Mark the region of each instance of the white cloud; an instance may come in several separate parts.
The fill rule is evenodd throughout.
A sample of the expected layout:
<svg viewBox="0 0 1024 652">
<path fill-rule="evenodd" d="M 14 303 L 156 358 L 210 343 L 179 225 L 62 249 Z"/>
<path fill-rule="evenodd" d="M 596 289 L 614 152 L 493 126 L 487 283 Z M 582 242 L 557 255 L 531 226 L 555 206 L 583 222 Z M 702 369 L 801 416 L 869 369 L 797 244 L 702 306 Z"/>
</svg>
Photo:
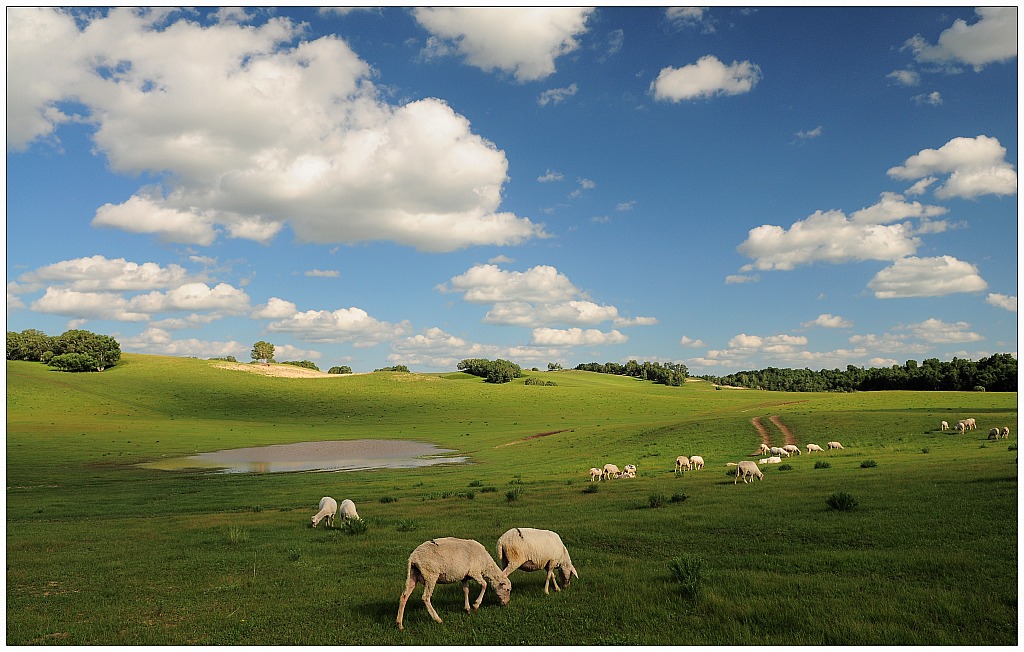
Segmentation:
<svg viewBox="0 0 1024 652">
<path fill-rule="evenodd" d="M 497 303 L 490 309 L 483 319 L 483 323 L 532 327 L 545 324 L 594 325 L 607 321 L 619 320 L 618 311 L 614 306 L 599 305 L 591 301 L 579 300 L 573 300 L 565 302 L 533 304 L 521 301 L 509 301 Z"/>
<path fill-rule="evenodd" d="M 680 28 L 695 28 L 706 34 L 714 33 L 716 31 L 713 20 L 708 13 L 709 7 L 668 7 L 665 11 L 666 18 L 674 25 Z"/>
<path fill-rule="evenodd" d="M 916 60 L 923 63 L 954 64 L 968 64 L 978 72 L 987 64 L 1005 61 L 1017 57 L 1017 6 L 1001 7 L 980 7 L 975 9 L 979 21 L 969 25 L 962 19 L 956 20 L 951 27 L 941 33 L 937 45 L 929 45 L 920 35 L 907 40 L 906 47 L 913 50 Z"/>
<path fill-rule="evenodd" d="M 522 365 L 531 364 L 540 365 L 550 361 L 563 361 L 563 350 L 559 348 L 543 348 L 516 346 L 506 347 L 471 342 L 432 326 L 413 336 L 393 340 L 390 346 L 392 351 L 387 360 L 393 364 L 405 364 L 409 366 L 423 366 L 441 369 L 454 369 L 459 361 L 468 358 L 507 359 Z"/>
<path fill-rule="evenodd" d="M 911 218 L 917 218 L 922 219 L 936 217 L 948 213 L 948 209 L 940 206 L 926 205 L 916 201 L 908 203 L 902 195 L 890 192 L 882 192 L 880 201 L 873 205 L 854 212 L 850 215 L 850 222 L 868 224 L 886 224 Z"/>
<path fill-rule="evenodd" d="M 801 140 L 805 140 L 810 139 L 817 138 L 821 136 L 823 132 L 823 128 L 820 126 L 818 126 L 809 130 L 802 130 L 796 133 L 797 138 Z"/>
<path fill-rule="evenodd" d="M 184 283 L 187 277 L 186 271 L 182 267 L 173 264 L 163 267 L 154 262 L 139 263 L 127 261 L 123 258 L 108 259 L 100 254 L 51 264 L 22 275 L 19 279 L 25 283 L 61 283 L 74 290 L 122 291 L 143 290 L 171 287 Z"/>
<path fill-rule="evenodd" d="M 648 326 L 659 324 L 658 318 L 651 317 L 637 316 L 639 317 L 631 318 L 617 317 L 611 321 L 615 327 Z"/>
<path fill-rule="evenodd" d="M 150 317 L 142 311 L 131 309 L 123 296 L 110 292 L 83 292 L 61 287 L 48 287 L 42 297 L 32 302 L 31 309 L 36 312 L 66 316 L 78 319 L 96 319 L 126 321 L 147 321 Z"/>
<path fill-rule="evenodd" d="M 577 49 L 579 44 L 575 38 L 585 33 L 587 20 L 594 8 L 544 7 L 487 7 L 483 8 L 457 7 L 421 8 L 412 10 L 417 21 L 450 50 L 458 51 L 468 63 L 485 71 L 499 70 L 513 74 L 517 81 L 524 82 L 546 78 L 555 72 L 555 59 Z"/>
<path fill-rule="evenodd" d="M 940 92 L 934 91 L 926 94 L 920 94 L 913 97 L 912 99 L 916 104 L 921 105 L 926 104 L 934 106 L 942 105 L 943 101 Z"/>
<path fill-rule="evenodd" d="M 628 337 L 614 329 L 609 332 L 603 332 L 597 329 L 588 329 L 572 328 L 568 329 L 536 328 L 533 332 L 532 343 L 536 345 L 547 346 L 567 347 L 583 345 L 598 345 L 619 344 L 628 341 Z"/>
<path fill-rule="evenodd" d="M 705 346 L 704 342 L 699 339 L 695 340 L 683 335 L 679 341 L 679 345 L 683 347 L 692 348 L 697 348 Z"/>
<path fill-rule="evenodd" d="M 251 315 L 254 319 L 281 319 L 291 316 L 297 312 L 297 307 L 294 303 L 275 297 L 271 297 L 266 304 L 258 307 Z"/>
<path fill-rule="evenodd" d="M 852 327 L 853 323 L 851 321 L 840 316 L 836 316 L 829 313 L 825 313 L 820 315 L 815 319 L 811 321 L 802 323 L 802 326 L 807 327 L 816 326 L 826 328 L 847 328 Z"/>
<path fill-rule="evenodd" d="M 438 99 L 425 99 L 400 106 L 388 105 L 374 84 L 372 69 L 336 36 L 301 41 L 304 27 L 284 18 L 273 18 L 257 27 L 224 20 L 204 27 L 197 21 L 178 20 L 178 11 L 120 8 L 90 14 L 52 9 L 13 9 L 8 12 L 8 148 L 22 150 L 38 138 L 54 136 L 59 125 L 71 119 L 95 123 L 94 143 L 113 171 L 129 175 L 156 173 L 166 179 L 160 187 L 143 188 L 125 202 L 98 207 L 93 224 L 158 235 L 164 241 L 209 246 L 220 234 L 268 243 L 287 223 L 300 241 L 324 243 L 387 240 L 437 253 L 481 244 L 510 245 L 547 235 L 538 223 L 498 210 L 509 164 L 503 151 L 472 131 L 469 121 Z M 70 99 L 84 114 L 70 117 L 60 111 Z"/>
<path fill-rule="evenodd" d="M 897 330 L 906 331 L 912 338 L 932 344 L 941 344 L 982 341 L 984 337 L 977 333 L 969 331 L 970 324 L 966 322 L 947 323 L 935 318 L 931 318 L 922 322 L 898 327 Z"/>
<path fill-rule="evenodd" d="M 585 190 L 589 190 L 596 187 L 596 183 L 592 180 L 584 177 L 578 179 L 579 187 L 568 196 L 572 198 L 577 198 L 581 196 Z"/>
<path fill-rule="evenodd" d="M 550 89 L 542 92 L 538 99 L 539 106 L 545 106 L 550 103 L 558 104 L 570 97 L 574 96 L 577 92 L 578 88 L 576 83 L 572 83 L 567 87 Z"/>
<path fill-rule="evenodd" d="M 650 88 L 656 100 L 678 102 L 712 97 L 718 95 L 735 95 L 749 92 L 761 78 L 760 67 L 748 61 L 731 63 L 728 67 L 712 55 L 706 55 L 693 64 L 679 68 L 667 67 L 662 69 Z"/>
<path fill-rule="evenodd" d="M 395 324 L 375 319 L 364 310 L 356 307 L 331 311 L 323 310 L 310 310 L 303 312 L 296 312 L 279 318 L 268 325 L 267 330 L 274 333 L 288 333 L 304 341 L 330 343 L 350 342 L 357 347 L 368 347 L 397 338 L 409 332 L 410 328 L 408 321 Z"/>
<path fill-rule="evenodd" d="M 340 272 L 337 270 L 325 270 L 314 269 L 308 270 L 304 273 L 305 276 L 310 277 L 337 278 L 340 277 Z"/>
<path fill-rule="evenodd" d="M 937 177 L 930 176 L 919 180 L 906 190 L 904 194 L 909 195 L 919 195 L 924 194 L 931 185 L 938 181 Z"/>
<path fill-rule="evenodd" d="M 537 181 L 543 183 L 558 181 L 564 179 L 564 175 L 555 171 L 548 169 L 544 175 L 538 177 Z"/>
<path fill-rule="evenodd" d="M 494 265 L 476 265 L 463 274 L 452 278 L 448 283 L 437 287 L 442 291 L 460 292 L 464 293 L 464 300 L 471 303 L 494 303 L 512 301 L 547 303 L 565 302 L 574 299 L 580 292 L 565 275 L 552 266 L 542 265 L 531 268 L 525 272 L 505 271 Z"/>
<path fill-rule="evenodd" d="M 250 347 L 235 341 L 208 341 L 192 338 L 176 340 L 164 329 L 153 326 L 136 336 L 119 337 L 118 341 L 123 351 L 161 355 L 182 356 L 193 356 L 202 358 L 235 356 L 240 362 L 248 358 Z"/>
<path fill-rule="evenodd" d="M 916 71 L 911 69 L 895 70 L 888 74 L 887 78 L 895 79 L 898 84 L 905 86 L 916 86 L 920 84 L 920 74 Z"/>
<path fill-rule="evenodd" d="M 935 190 L 936 197 L 943 199 L 958 197 L 969 199 L 988 194 L 1011 195 L 1017 193 L 1017 175 L 1012 165 L 1005 160 L 1006 150 L 996 138 L 980 135 L 975 138 L 958 137 L 951 140 L 938 149 L 926 149 L 906 159 L 903 165 L 888 169 L 889 176 L 903 180 L 914 180 L 928 178 L 938 175 L 949 175 L 945 183 Z"/>
<path fill-rule="evenodd" d="M 990 293 L 986 299 L 987 303 L 1011 312 L 1017 312 L 1017 298 L 1018 297 L 995 293 Z"/>
<path fill-rule="evenodd" d="M 987 287 L 987 283 L 981 278 L 976 267 L 971 264 L 947 255 L 933 258 L 920 258 L 911 256 L 898 260 L 891 266 L 879 271 L 867 286 L 874 291 L 875 297 L 880 299 L 942 296 L 954 293 L 982 291 Z"/>
<path fill-rule="evenodd" d="M 228 314 L 239 314 L 249 310 L 249 297 L 245 292 L 226 283 L 220 283 L 211 288 L 204 283 L 186 283 L 165 292 L 154 291 L 146 294 L 137 295 L 128 300 L 127 306 L 130 310 L 143 313 L 155 313 L 181 311 L 212 311 Z"/>
<path fill-rule="evenodd" d="M 759 275 L 727 275 L 725 280 L 726 284 L 738 284 L 754 282 L 759 282 Z"/>
</svg>

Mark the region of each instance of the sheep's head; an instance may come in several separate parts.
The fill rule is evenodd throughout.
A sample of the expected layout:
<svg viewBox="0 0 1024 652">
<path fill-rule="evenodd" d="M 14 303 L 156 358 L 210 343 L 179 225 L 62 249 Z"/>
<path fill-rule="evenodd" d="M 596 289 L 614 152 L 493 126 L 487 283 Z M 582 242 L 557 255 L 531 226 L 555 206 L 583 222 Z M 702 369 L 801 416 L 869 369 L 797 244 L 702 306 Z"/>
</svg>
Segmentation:
<svg viewBox="0 0 1024 652">
<path fill-rule="evenodd" d="M 315 528 L 317 527 L 318 522 L 316 516 L 312 516 L 311 519 L 312 527 Z"/>
<path fill-rule="evenodd" d="M 559 567 L 560 573 L 562 577 L 564 587 L 568 587 L 570 584 L 572 576 L 578 578 L 578 574 L 571 562 L 567 564 Z"/>
<path fill-rule="evenodd" d="M 493 586 L 499 600 L 500 605 L 504 606 L 509 604 L 512 585 L 508 577 L 502 576 L 495 581 Z"/>
</svg>

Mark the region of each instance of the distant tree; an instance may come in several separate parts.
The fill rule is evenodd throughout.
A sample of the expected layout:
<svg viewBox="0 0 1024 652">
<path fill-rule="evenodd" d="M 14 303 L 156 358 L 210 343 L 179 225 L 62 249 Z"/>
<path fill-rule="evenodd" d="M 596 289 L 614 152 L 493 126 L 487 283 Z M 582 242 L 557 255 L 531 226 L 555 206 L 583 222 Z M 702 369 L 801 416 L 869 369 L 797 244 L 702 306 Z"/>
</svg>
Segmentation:
<svg viewBox="0 0 1024 652">
<path fill-rule="evenodd" d="M 505 383 L 521 376 L 522 371 L 519 365 L 503 359 L 497 359 L 491 364 L 484 381 L 491 383 Z"/>
<path fill-rule="evenodd" d="M 562 370 L 562 367 L 560 363 L 553 362 L 549 362 L 547 365 L 548 371 L 555 371 Z"/>
<path fill-rule="evenodd" d="M 351 374 L 352 370 L 350 366 L 345 365 L 341 366 L 335 366 L 331 367 L 328 371 L 329 374 Z"/>
<path fill-rule="evenodd" d="M 113 338 L 83 330 L 70 330 L 52 339 L 52 346 L 51 350 L 54 358 L 69 354 L 80 354 L 90 358 L 94 364 L 91 369 L 65 369 L 69 371 L 102 371 L 107 368 L 115 366 L 120 360 L 121 354 L 119 343 Z M 85 364 L 82 358 L 78 358 L 79 364 Z"/>
<path fill-rule="evenodd" d="M 311 361 L 307 360 L 303 360 L 301 361 L 282 361 L 281 364 L 289 365 L 320 371 L 317 365 Z"/>
<path fill-rule="evenodd" d="M 387 367 L 373 370 L 376 372 L 403 372 L 407 373 L 410 371 L 408 367 L 404 365 L 394 365 L 396 366 Z"/>
<path fill-rule="evenodd" d="M 212 357 L 208 360 L 215 361 L 237 362 L 237 360 L 234 356 L 228 355 L 230 356 L 218 357 Z"/>
<path fill-rule="evenodd" d="M 99 366 L 97 360 L 85 353 L 65 353 L 52 356 L 47 364 L 61 371 L 72 372 L 90 372 L 99 370 Z"/>
<path fill-rule="evenodd" d="M 7 331 L 7 360 L 42 361 L 45 353 L 52 355 L 53 345 L 53 338 L 41 331 L 34 329 L 27 329 L 19 332 Z"/>
<path fill-rule="evenodd" d="M 275 346 L 272 344 L 265 341 L 259 341 L 254 344 L 251 352 L 251 356 L 254 361 L 264 363 L 268 363 L 273 361 Z"/>
</svg>

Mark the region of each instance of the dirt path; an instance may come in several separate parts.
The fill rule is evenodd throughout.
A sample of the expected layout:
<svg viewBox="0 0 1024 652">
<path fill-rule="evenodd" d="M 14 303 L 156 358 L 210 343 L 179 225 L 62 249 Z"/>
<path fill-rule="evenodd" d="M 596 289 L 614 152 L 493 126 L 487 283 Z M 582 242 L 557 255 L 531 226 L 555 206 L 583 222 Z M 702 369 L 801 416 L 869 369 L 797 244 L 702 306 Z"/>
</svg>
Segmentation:
<svg viewBox="0 0 1024 652">
<path fill-rule="evenodd" d="M 772 423 L 780 429 L 784 436 L 784 445 L 796 445 L 796 438 L 792 431 L 780 421 L 777 416 L 771 416 L 770 419 Z"/>
<path fill-rule="evenodd" d="M 762 443 L 768 446 L 771 446 L 770 438 L 767 431 L 761 422 L 760 418 L 756 417 L 751 419 L 752 424 L 758 432 Z"/>
</svg>

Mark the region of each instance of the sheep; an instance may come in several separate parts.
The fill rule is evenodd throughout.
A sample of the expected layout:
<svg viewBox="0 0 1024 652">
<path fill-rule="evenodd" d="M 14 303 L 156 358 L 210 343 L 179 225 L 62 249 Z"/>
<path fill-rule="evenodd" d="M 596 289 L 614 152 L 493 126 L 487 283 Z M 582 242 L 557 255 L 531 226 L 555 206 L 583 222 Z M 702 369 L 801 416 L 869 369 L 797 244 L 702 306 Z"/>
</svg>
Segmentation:
<svg viewBox="0 0 1024 652">
<path fill-rule="evenodd" d="M 619 478 L 636 478 L 636 473 L 633 471 L 624 471 L 620 474 Z"/>
<path fill-rule="evenodd" d="M 786 457 L 790 457 L 790 453 L 785 449 L 781 447 L 772 447 L 770 450 L 771 455 L 780 457 L 784 456 Z"/>
<path fill-rule="evenodd" d="M 796 445 L 788 444 L 782 448 L 791 454 L 796 453 L 794 454 L 801 455 L 800 449 Z"/>
<path fill-rule="evenodd" d="M 466 612 L 471 613 L 469 598 L 469 580 L 473 579 L 483 588 L 472 606 L 473 611 L 478 609 L 484 597 L 489 582 L 497 595 L 501 606 L 508 604 L 512 587 L 511 582 L 487 552 L 484 546 L 475 540 L 450 537 L 444 537 L 431 540 L 421 544 L 409 555 L 406 586 L 400 598 L 397 617 L 398 629 L 403 630 L 403 619 L 406 603 L 418 583 L 424 584 L 422 599 L 431 617 L 438 623 L 443 622 L 432 606 L 430 600 L 436 584 L 462 583 Z"/>
<path fill-rule="evenodd" d="M 339 512 L 343 519 L 343 520 L 360 519 L 360 518 L 356 510 L 355 504 L 350 499 L 344 499 L 340 505 Z"/>
<path fill-rule="evenodd" d="M 943 431 L 949 430 L 949 427 L 948 422 L 943 420 L 940 425 L 940 430 Z"/>
<path fill-rule="evenodd" d="M 590 481 L 594 481 L 595 479 L 600 480 L 602 474 L 602 470 L 595 467 L 590 468 Z"/>
<path fill-rule="evenodd" d="M 318 524 L 321 520 L 326 518 L 326 527 L 334 527 L 335 514 L 338 512 L 338 505 L 336 500 L 331 497 L 325 496 L 320 499 L 318 513 L 311 517 L 312 527 L 316 528 Z"/>
<path fill-rule="evenodd" d="M 968 430 L 972 430 L 977 428 L 976 422 L 974 418 L 966 418 L 964 422 Z"/>
<path fill-rule="evenodd" d="M 806 447 L 809 454 L 812 452 L 822 452 L 823 450 L 819 445 L 812 443 L 806 445 Z"/>
<path fill-rule="evenodd" d="M 726 465 L 728 467 L 734 467 L 738 465 L 736 462 L 727 462 Z"/>
<path fill-rule="evenodd" d="M 559 569 L 565 587 L 569 587 L 572 576 L 578 578 L 578 574 L 565 547 L 557 533 L 547 530 L 524 527 L 508 529 L 497 541 L 497 555 L 506 577 L 518 569 L 530 572 L 544 569 L 547 574 L 544 587 L 544 594 L 549 594 L 549 582 L 554 585 L 555 591 L 561 591 L 555 576 L 555 568 Z"/>
<path fill-rule="evenodd" d="M 678 456 L 675 463 L 675 471 L 677 474 L 684 470 L 691 470 L 691 465 L 688 457 L 684 456 Z"/>
<path fill-rule="evenodd" d="M 769 464 L 777 464 L 781 463 L 781 457 L 777 456 L 774 456 L 767 458 L 764 463 Z"/>
<path fill-rule="evenodd" d="M 763 474 L 754 462 L 749 460 L 743 460 L 738 462 L 736 475 L 734 479 L 734 486 L 741 476 L 744 480 L 745 484 L 749 483 L 748 478 L 752 478 L 756 476 L 759 480 L 763 480 Z"/>
<path fill-rule="evenodd" d="M 689 457 L 689 461 L 691 465 L 694 470 L 703 469 L 705 464 L 703 458 L 697 455 Z"/>
<path fill-rule="evenodd" d="M 988 440 L 996 440 L 1000 438 L 1001 430 L 998 428 L 992 428 L 988 434 Z"/>
<path fill-rule="evenodd" d="M 827 449 L 831 450 L 835 449 L 844 450 L 843 446 L 840 442 L 836 441 L 831 441 L 827 443 Z"/>
<path fill-rule="evenodd" d="M 768 462 L 768 458 L 763 458 L 758 461 L 758 464 L 767 464 Z M 729 464 L 736 467 L 736 463 L 731 463 Z"/>
<path fill-rule="evenodd" d="M 1009 428 L 1005 425 L 1001 430 L 1001 438 L 1005 438 L 1004 439 L 1009 437 Z"/>
<path fill-rule="evenodd" d="M 604 465 L 602 479 L 606 479 L 610 477 L 614 477 L 616 478 L 620 476 L 620 471 L 618 467 L 613 464 L 609 463 Z"/>
<path fill-rule="evenodd" d="M 770 453 L 770 450 L 768 445 L 762 442 L 759 446 L 758 453 L 766 455 Z"/>
<path fill-rule="evenodd" d="M 957 422 L 955 429 L 958 433 L 963 433 L 967 428 L 965 421 L 962 420 Z"/>
</svg>

